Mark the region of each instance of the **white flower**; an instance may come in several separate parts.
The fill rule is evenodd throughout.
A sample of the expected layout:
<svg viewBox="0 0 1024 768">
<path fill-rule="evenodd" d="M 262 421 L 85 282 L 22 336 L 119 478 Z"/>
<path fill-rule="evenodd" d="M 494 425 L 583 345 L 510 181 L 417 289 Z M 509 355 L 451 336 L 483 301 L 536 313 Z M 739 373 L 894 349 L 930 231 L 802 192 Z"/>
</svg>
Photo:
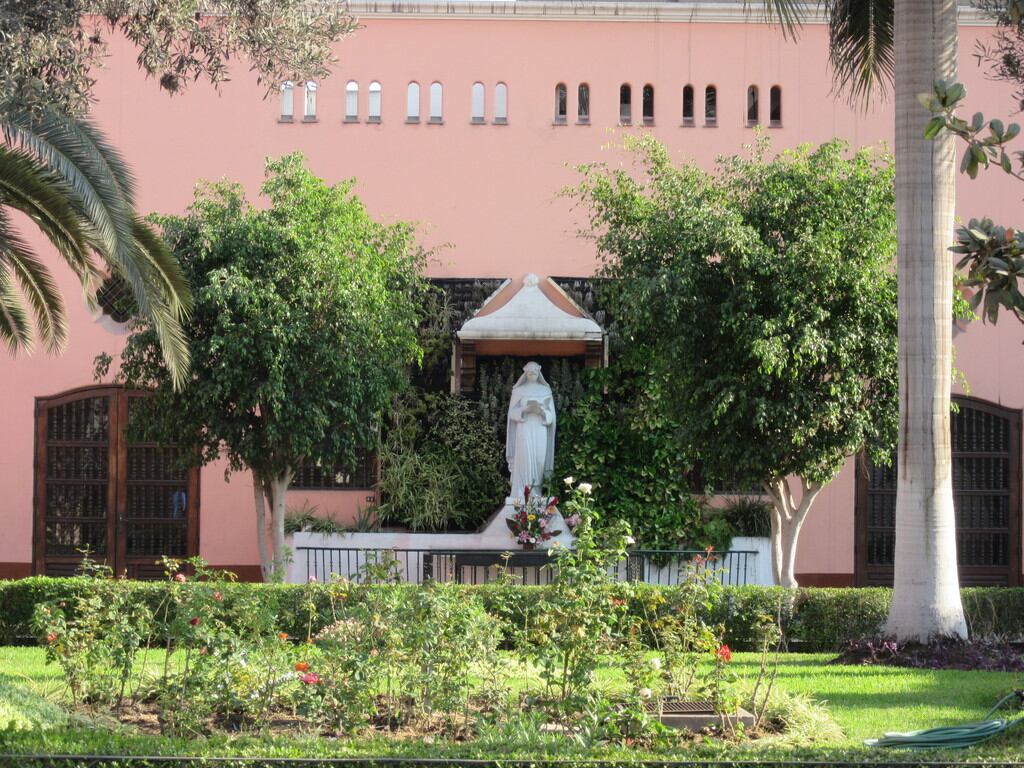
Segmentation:
<svg viewBox="0 0 1024 768">
<path fill-rule="evenodd" d="M 577 486 L 579 491 L 585 495 L 590 495 L 592 491 L 592 486 L 590 483 L 582 482 Z"/>
<path fill-rule="evenodd" d="M 634 538 L 631 536 L 626 536 L 624 540 L 625 544 L 628 545 L 632 545 L 636 543 Z"/>
<path fill-rule="evenodd" d="M 655 670 L 660 670 L 662 666 L 662 662 L 659 658 L 655 657 L 650 660 L 650 666 Z"/>
<path fill-rule="evenodd" d="M 643 688 L 639 690 L 639 696 L 643 699 L 648 699 L 652 698 L 653 694 L 652 690 L 649 688 Z"/>
<path fill-rule="evenodd" d="M 567 487 L 573 487 L 571 486 L 575 483 L 575 479 L 573 476 L 569 476 L 565 478 L 564 477 L 564 482 Z"/>
</svg>

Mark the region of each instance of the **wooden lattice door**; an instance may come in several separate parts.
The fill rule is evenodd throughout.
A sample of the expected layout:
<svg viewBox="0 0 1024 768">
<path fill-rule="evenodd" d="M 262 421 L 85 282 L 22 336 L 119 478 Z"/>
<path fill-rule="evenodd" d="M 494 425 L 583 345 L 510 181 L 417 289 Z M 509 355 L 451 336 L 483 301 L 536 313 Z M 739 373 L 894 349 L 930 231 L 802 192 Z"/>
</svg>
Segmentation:
<svg viewBox="0 0 1024 768">
<path fill-rule="evenodd" d="M 113 387 L 91 387 L 36 401 L 36 428 L 34 572 L 49 575 L 72 575 L 81 561 L 83 550 L 132 578 L 159 578 L 164 571 L 157 563 L 161 556 L 188 557 L 198 552 L 198 471 L 182 469 L 177 448 L 129 441 L 124 433 L 133 402 L 144 395 Z"/>
<path fill-rule="evenodd" d="M 966 586 L 989 585 L 1018 585 L 1021 581 L 1021 413 L 972 398 L 957 397 L 958 412 L 952 415 L 951 431 L 954 505 L 956 513 L 958 568 L 961 584 Z M 866 471 L 858 473 L 856 508 L 856 580 L 859 585 L 872 586 L 891 585 L 893 580 L 895 532 L 896 467 L 894 458 L 891 467 L 876 467 L 865 461 Z"/>
</svg>

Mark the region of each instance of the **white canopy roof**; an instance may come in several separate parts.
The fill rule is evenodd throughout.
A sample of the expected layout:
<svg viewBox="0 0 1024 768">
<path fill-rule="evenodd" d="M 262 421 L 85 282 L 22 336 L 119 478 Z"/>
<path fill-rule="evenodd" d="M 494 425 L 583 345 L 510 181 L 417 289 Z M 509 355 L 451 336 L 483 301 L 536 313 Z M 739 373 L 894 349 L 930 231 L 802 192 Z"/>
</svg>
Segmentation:
<svg viewBox="0 0 1024 768">
<path fill-rule="evenodd" d="M 491 297 L 474 316 L 465 322 L 456 335 L 462 340 L 510 340 L 517 339 L 540 340 L 602 340 L 603 332 L 599 325 L 580 311 L 580 317 L 569 314 L 552 302 L 540 288 L 538 277 L 531 273 L 524 277 L 522 287 L 506 304 L 489 314 L 480 315 L 495 298 Z"/>
</svg>

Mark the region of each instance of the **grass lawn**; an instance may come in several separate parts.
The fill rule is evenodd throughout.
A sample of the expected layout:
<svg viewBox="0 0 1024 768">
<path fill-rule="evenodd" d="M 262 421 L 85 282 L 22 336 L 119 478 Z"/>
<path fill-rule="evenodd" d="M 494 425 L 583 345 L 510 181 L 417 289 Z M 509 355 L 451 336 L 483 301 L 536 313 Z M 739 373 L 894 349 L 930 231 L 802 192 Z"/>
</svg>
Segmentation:
<svg viewBox="0 0 1024 768">
<path fill-rule="evenodd" d="M 948 753 L 871 750 L 862 746 L 862 740 L 892 730 L 908 730 L 976 721 L 1005 693 L 1024 686 L 1024 675 L 1008 673 L 916 670 L 829 665 L 829 654 L 788 654 L 781 661 L 776 685 L 787 692 L 804 695 L 820 703 L 843 732 L 842 740 L 825 743 L 782 743 L 771 740 L 738 745 L 717 743 L 697 744 L 674 756 L 684 759 L 726 757 L 778 759 L 923 759 L 1020 759 L 1024 754 L 1024 724 L 1011 733 L 972 750 Z M 606 757 L 636 762 L 651 755 L 612 748 L 588 749 L 565 743 L 565 738 L 512 732 L 503 736 L 492 734 L 486 742 L 448 743 L 397 742 L 383 739 L 335 740 L 306 735 L 294 738 L 220 737 L 187 741 L 140 735 L 123 726 L 67 715 L 59 704 L 64 690 L 58 668 L 45 665 L 43 649 L 2 647 L 0 651 L 0 752 L 98 753 L 297 756 L 364 755 L 482 757 L 499 755 L 503 757 Z M 758 661 L 752 653 L 733 656 L 742 676 L 752 678 Z M 613 687 L 616 680 L 609 678 L 605 684 Z"/>
</svg>

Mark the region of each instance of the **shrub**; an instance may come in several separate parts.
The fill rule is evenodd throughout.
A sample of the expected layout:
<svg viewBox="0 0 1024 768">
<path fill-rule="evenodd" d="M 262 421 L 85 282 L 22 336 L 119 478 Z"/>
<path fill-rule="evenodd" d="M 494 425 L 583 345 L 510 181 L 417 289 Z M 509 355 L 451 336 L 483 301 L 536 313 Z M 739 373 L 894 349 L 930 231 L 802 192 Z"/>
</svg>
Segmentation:
<svg viewBox="0 0 1024 768">
<path fill-rule="evenodd" d="M 770 517 L 773 506 L 763 499 L 756 496 L 742 495 L 728 499 L 721 512 L 733 530 L 735 536 L 752 537 L 770 537 Z"/>
<path fill-rule="evenodd" d="M 500 506 L 505 496 L 507 483 L 503 474 L 503 448 L 494 429 L 480 416 L 480 404 L 461 396 L 440 393 L 432 394 L 419 392 L 406 397 L 395 410 L 379 455 L 381 466 L 379 489 L 381 496 L 380 515 L 385 521 L 405 525 L 414 530 L 453 530 L 474 529 L 482 523 L 481 509 L 487 514 Z"/>
<path fill-rule="evenodd" d="M 797 590 L 749 585 L 721 587 L 699 610 L 707 623 L 725 625 L 724 639 L 735 651 L 757 646 L 759 616 L 779 616 L 791 650 L 839 650 L 850 638 L 877 635 L 884 621 L 892 591 L 886 588 L 802 588 Z M 258 605 L 274 617 L 276 629 L 303 640 L 341 616 L 335 584 L 252 584 L 228 583 L 221 585 L 223 611 L 243 611 L 245 606 Z M 0 643 L 25 642 L 36 636 L 30 623 L 36 603 L 66 601 L 69 619 L 73 618 L 76 599 L 96 593 L 96 579 L 31 577 L 25 579 L 0 581 Z M 974 635 L 991 635 L 1008 640 L 1024 640 L 1024 588 L 1000 587 L 963 589 L 962 593 L 967 619 Z M 528 617 L 545 598 L 549 588 L 493 583 L 480 585 L 451 585 L 451 591 L 478 597 L 487 613 L 505 622 L 508 632 L 523 627 Z M 605 598 L 627 599 L 631 615 L 678 613 L 692 598 L 686 588 L 620 583 L 599 587 Z M 125 594 L 125 600 L 156 612 L 171 587 L 168 583 L 116 580 L 112 582 Z M 406 584 L 345 585 L 348 606 L 390 595 L 396 597 L 419 588 Z"/>
</svg>

